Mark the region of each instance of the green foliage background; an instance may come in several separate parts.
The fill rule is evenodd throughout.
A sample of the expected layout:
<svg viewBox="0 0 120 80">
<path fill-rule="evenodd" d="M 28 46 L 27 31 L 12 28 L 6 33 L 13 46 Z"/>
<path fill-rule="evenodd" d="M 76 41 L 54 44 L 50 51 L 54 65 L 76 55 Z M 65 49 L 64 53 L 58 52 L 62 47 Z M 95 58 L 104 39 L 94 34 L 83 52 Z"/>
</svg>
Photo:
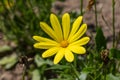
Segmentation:
<svg viewBox="0 0 120 80">
<path fill-rule="evenodd" d="M 50 23 L 49 20 L 49 15 L 51 14 L 51 10 L 52 4 L 55 0 L 1 0 L 0 3 L 0 30 L 4 35 L 4 39 L 11 42 L 14 42 L 16 46 L 14 50 L 11 46 L 0 46 L 0 52 L 3 56 L 5 56 L 0 59 L 0 65 L 4 67 L 3 68 L 7 69 L 11 69 L 13 67 L 18 63 L 20 63 L 19 59 L 22 59 L 23 63 L 24 65 L 25 63 L 25 72 L 23 72 L 23 80 L 26 75 L 25 73 L 29 74 L 28 77 L 29 77 L 33 80 L 120 80 L 120 71 L 119 73 L 120 67 L 120 50 L 114 47 L 109 50 L 107 50 L 106 43 L 107 43 L 103 33 L 101 27 L 95 26 L 97 27 L 95 39 L 94 45 L 93 47 L 87 46 L 86 45 L 87 51 L 86 55 L 78 56 L 75 55 L 76 57 L 75 61 L 74 61 L 71 66 L 71 63 L 66 63 L 64 59 L 60 64 L 56 65 L 52 63 L 51 59 L 42 59 L 40 56 L 43 51 L 44 50 L 38 50 L 33 48 L 33 44 L 34 42 L 32 38 L 33 34 L 34 35 L 46 36 L 44 32 L 40 29 L 39 24 L 40 21 L 45 21 L 46 23 Z M 71 11 L 70 16 L 71 14 L 71 19 L 74 19 L 75 17 L 80 15 L 81 14 L 72 13 Z M 15 55 L 10 53 L 9 56 L 4 55 L 4 51 L 5 53 L 7 51 L 11 51 L 15 53 Z M 7 7 L 6 3 L 10 4 L 11 3 L 14 5 Z M 29 58 L 32 58 L 30 62 Z"/>
</svg>

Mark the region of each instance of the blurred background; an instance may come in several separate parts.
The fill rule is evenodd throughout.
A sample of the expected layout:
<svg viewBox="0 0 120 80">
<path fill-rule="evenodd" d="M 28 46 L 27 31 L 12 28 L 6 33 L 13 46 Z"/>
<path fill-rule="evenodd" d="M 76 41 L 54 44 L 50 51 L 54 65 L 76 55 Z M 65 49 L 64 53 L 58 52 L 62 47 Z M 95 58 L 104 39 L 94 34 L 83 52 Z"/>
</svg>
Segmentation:
<svg viewBox="0 0 120 80">
<path fill-rule="evenodd" d="M 51 13 L 58 15 L 59 19 L 61 18 L 62 14 L 67 12 L 70 13 L 71 17 L 71 22 L 73 22 L 75 18 L 79 17 L 77 16 L 83 15 L 83 22 L 87 24 L 88 26 L 88 30 L 86 34 L 91 37 L 91 40 L 90 45 L 91 43 L 94 47 L 94 37 L 96 33 L 95 18 L 95 10 L 94 6 L 90 6 L 93 7 L 89 10 L 88 11 L 89 0 L 83 0 L 83 2 L 81 5 L 81 0 L 0 0 L 0 80 L 22 80 L 23 73 L 26 73 L 25 69 L 28 68 L 29 70 L 25 76 L 25 80 L 31 80 L 32 77 L 30 76 L 31 72 L 35 67 L 34 65 L 36 63 L 40 65 L 42 64 L 36 61 L 34 64 L 33 56 L 35 56 L 35 60 L 37 60 L 38 55 L 36 54 L 41 52 L 39 52 L 39 50 L 34 49 L 33 46 L 34 41 L 32 38 L 33 35 L 39 35 L 41 36 L 45 33 L 40 29 L 39 24 L 40 21 L 44 21 L 49 24 L 50 24 L 49 17 Z M 107 49 L 110 49 L 112 46 L 112 1 L 110 0 L 97 0 L 96 6 L 97 4 L 98 23 L 99 25 L 102 29 L 107 41 Z M 120 48 L 120 9 L 120 1 L 116 0 L 115 7 L 115 24 L 116 42 L 116 46 L 119 50 Z M 52 63 L 50 62 L 44 62 L 43 60 L 44 63 L 52 65 Z M 82 9 L 83 13 L 81 14 L 81 6 L 83 6 Z M 46 74 L 50 74 L 50 70 L 49 72 L 46 72 Z M 29 65 L 26 68 L 25 65 Z M 38 73 L 34 72 L 36 76 L 36 74 Z M 47 75 L 48 77 L 52 75 Z"/>
</svg>

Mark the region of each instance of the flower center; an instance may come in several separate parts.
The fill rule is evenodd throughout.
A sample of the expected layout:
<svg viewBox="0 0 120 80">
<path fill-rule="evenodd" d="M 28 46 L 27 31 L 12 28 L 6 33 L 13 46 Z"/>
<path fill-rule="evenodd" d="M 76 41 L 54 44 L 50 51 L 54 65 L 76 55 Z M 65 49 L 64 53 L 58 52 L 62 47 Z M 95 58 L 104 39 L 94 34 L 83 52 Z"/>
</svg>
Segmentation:
<svg viewBox="0 0 120 80">
<path fill-rule="evenodd" d="M 69 45 L 68 41 L 65 40 L 60 43 L 61 45 L 61 47 L 65 48 Z"/>
</svg>

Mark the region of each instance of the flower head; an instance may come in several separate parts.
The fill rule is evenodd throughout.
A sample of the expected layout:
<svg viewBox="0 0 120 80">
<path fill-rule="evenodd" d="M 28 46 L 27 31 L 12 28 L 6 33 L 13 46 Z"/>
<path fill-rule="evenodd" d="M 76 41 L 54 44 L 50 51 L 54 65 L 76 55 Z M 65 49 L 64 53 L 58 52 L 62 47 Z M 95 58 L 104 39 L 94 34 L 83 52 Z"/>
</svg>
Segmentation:
<svg viewBox="0 0 120 80">
<path fill-rule="evenodd" d="M 54 61 L 54 65 L 55 64 L 59 63 L 62 58 L 65 57 L 65 58 L 68 62 L 72 62 L 74 59 L 74 54 L 72 53 L 80 54 L 84 54 L 86 53 L 86 49 L 82 46 L 88 43 L 90 39 L 89 37 L 82 37 L 84 33 L 85 33 L 87 29 L 87 25 L 85 24 L 81 24 L 82 20 L 82 16 L 80 16 L 76 19 L 71 27 L 70 26 L 70 17 L 68 13 L 65 13 L 62 17 L 62 27 L 60 24 L 57 17 L 53 14 L 50 15 L 50 19 L 51 25 L 53 27 L 51 27 L 47 24 L 44 22 L 40 22 L 40 26 L 43 31 L 49 35 L 52 39 L 44 38 L 46 37 L 37 36 L 33 36 L 33 40 L 34 39 L 39 42 L 34 44 L 35 49 L 36 48 L 43 49 L 47 49 L 44 53 L 43 51 L 42 57 L 45 58 L 55 55 Z"/>
</svg>

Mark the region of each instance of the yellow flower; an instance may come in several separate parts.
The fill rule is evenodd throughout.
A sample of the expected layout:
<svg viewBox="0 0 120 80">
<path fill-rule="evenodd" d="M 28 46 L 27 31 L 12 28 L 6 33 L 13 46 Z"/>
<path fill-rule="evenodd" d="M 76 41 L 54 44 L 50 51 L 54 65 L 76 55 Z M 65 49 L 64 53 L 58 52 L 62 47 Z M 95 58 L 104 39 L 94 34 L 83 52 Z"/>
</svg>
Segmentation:
<svg viewBox="0 0 120 80">
<path fill-rule="evenodd" d="M 87 26 L 88 25 L 84 24 L 81 25 L 82 20 L 82 16 L 79 16 L 74 22 L 71 28 L 70 25 L 70 17 L 68 13 L 65 13 L 62 17 L 62 28 L 59 22 L 57 17 L 53 14 L 50 15 L 50 19 L 51 25 L 53 27 L 51 27 L 47 24 L 44 22 L 40 22 L 40 26 L 43 31 L 49 35 L 52 39 L 45 38 L 40 36 L 33 36 L 33 40 L 34 39 L 39 42 L 34 44 L 35 49 L 36 48 L 43 49 L 49 49 L 45 51 L 42 55 L 43 58 L 45 58 L 55 55 L 54 61 L 54 65 L 55 64 L 59 63 L 62 58 L 65 57 L 65 58 L 68 62 L 72 62 L 74 59 L 74 57 L 73 53 L 80 54 L 84 54 L 86 53 L 86 49 L 82 46 L 88 43 L 90 39 L 89 37 L 85 37 L 81 38 L 86 31 L 87 30 Z"/>
</svg>

